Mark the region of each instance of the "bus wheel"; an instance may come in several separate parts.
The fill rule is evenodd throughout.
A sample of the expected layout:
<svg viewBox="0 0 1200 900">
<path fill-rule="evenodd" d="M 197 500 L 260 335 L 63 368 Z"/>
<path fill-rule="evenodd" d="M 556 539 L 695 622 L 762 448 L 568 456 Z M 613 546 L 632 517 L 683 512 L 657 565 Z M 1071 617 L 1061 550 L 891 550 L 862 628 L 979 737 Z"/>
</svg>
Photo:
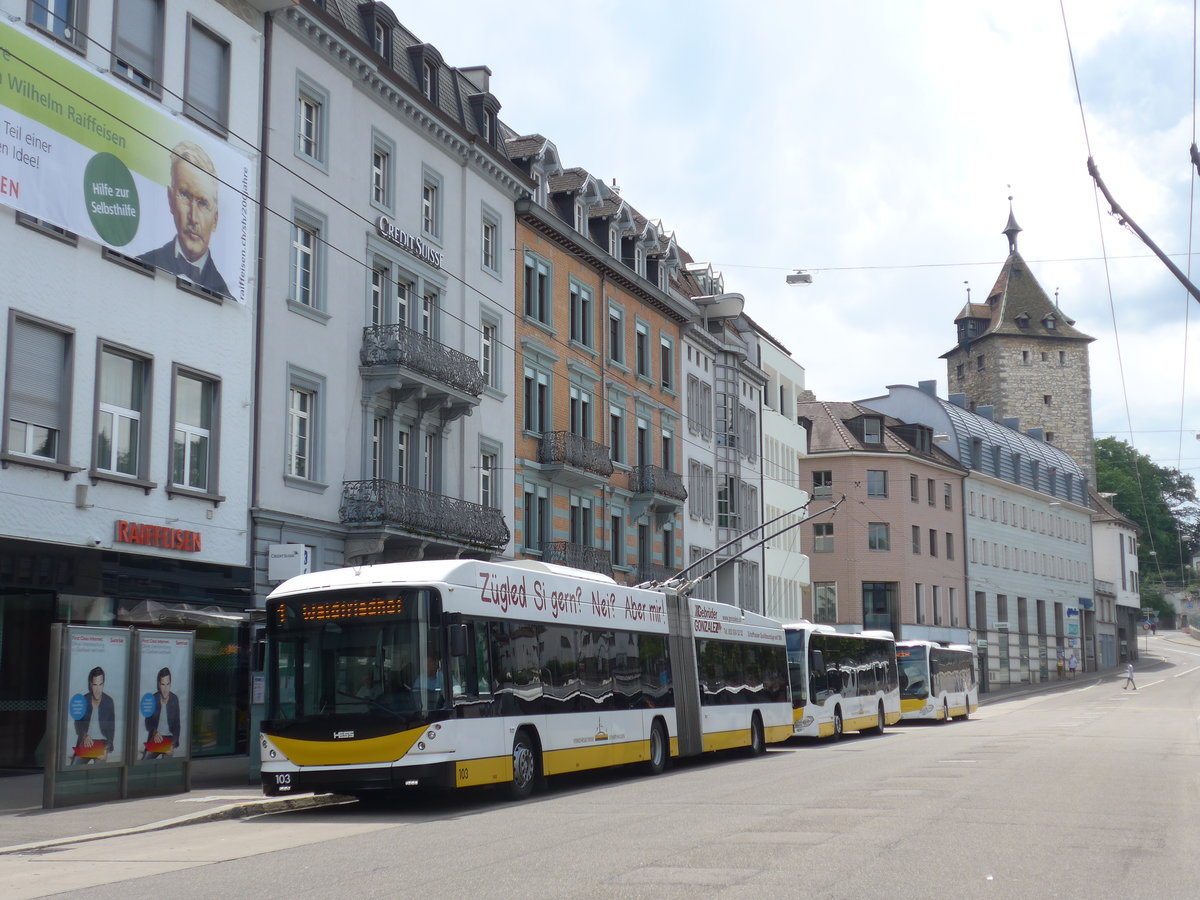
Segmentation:
<svg viewBox="0 0 1200 900">
<path fill-rule="evenodd" d="M 527 729 L 520 729 L 515 736 L 512 752 L 513 778 L 510 787 L 510 797 L 515 800 L 524 800 L 532 794 L 537 778 L 537 758 L 536 747 Z"/>
<path fill-rule="evenodd" d="M 882 735 L 885 729 L 886 723 L 884 708 L 882 703 L 878 704 L 877 717 L 877 723 L 873 728 L 869 729 L 872 734 L 877 735 Z"/>
<path fill-rule="evenodd" d="M 840 740 L 844 734 L 844 724 L 840 707 L 835 707 L 833 723 L 834 723 L 834 731 L 833 736 L 834 740 Z"/>
<path fill-rule="evenodd" d="M 749 755 L 754 756 L 760 755 L 765 752 L 765 740 L 763 723 L 759 713 L 755 712 L 752 717 L 750 732 L 750 736 Z"/>
<path fill-rule="evenodd" d="M 652 726 L 650 738 L 650 748 L 649 757 L 646 766 L 649 775 L 659 775 L 666 769 L 669 752 L 669 743 L 665 728 L 661 721 L 655 721 Z"/>
</svg>

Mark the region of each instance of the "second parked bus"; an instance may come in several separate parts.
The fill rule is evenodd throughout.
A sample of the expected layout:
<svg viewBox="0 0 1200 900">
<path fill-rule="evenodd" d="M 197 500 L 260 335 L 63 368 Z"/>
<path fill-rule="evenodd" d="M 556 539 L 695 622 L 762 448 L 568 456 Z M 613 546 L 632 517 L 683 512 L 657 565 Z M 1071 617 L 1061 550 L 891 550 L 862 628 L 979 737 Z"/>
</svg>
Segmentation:
<svg viewBox="0 0 1200 900">
<path fill-rule="evenodd" d="M 975 671 L 974 655 L 969 646 L 961 645 L 941 646 L 928 640 L 901 641 L 895 646 L 900 673 L 901 714 L 905 720 L 927 720 L 947 722 L 956 717 L 967 718 L 978 706 L 978 688 Z"/>
</svg>

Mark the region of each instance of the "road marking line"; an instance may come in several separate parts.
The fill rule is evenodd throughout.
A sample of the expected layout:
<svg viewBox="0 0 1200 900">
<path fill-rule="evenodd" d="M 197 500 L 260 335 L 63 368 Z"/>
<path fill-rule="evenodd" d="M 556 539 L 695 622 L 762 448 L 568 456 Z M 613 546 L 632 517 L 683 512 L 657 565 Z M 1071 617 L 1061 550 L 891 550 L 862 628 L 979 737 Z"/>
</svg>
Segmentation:
<svg viewBox="0 0 1200 900">
<path fill-rule="evenodd" d="M 1200 666 L 1197 666 L 1185 671 L 1174 675 L 1174 678 L 1182 677 L 1184 676 L 1200 670 Z"/>
</svg>

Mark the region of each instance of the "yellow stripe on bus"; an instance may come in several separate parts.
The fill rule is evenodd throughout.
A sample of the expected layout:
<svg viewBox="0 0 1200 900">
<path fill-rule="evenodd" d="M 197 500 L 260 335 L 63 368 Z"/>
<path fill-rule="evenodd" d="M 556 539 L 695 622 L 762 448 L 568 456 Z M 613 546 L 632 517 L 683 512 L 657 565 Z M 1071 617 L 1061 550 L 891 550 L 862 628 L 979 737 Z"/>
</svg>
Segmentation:
<svg viewBox="0 0 1200 900">
<path fill-rule="evenodd" d="M 902 699 L 900 706 L 902 713 L 918 712 L 923 708 L 927 701 L 924 699 Z"/>
<path fill-rule="evenodd" d="M 269 740 L 292 762 L 301 766 L 326 765 L 344 765 L 393 762 L 404 756 L 425 731 L 424 727 L 379 737 L 357 740 L 352 739 L 323 741 L 286 738 L 272 735 Z"/>
<path fill-rule="evenodd" d="M 776 743 L 788 740 L 792 737 L 793 730 L 791 725 L 784 725 L 780 726 L 769 726 L 765 728 L 765 739 L 767 743 Z"/>
<path fill-rule="evenodd" d="M 455 763 L 455 787 L 463 787 L 497 784 L 513 781 L 512 759 L 510 755 L 496 757 L 473 759 Z"/>
<path fill-rule="evenodd" d="M 543 756 L 543 771 L 545 776 L 645 761 L 649 758 L 649 740 L 614 743 L 600 742 L 586 746 L 545 752 Z"/>
<path fill-rule="evenodd" d="M 739 730 L 706 734 L 703 738 L 703 752 L 709 752 L 750 746 L 750 732 L 748 728 Z"/>
</svg>

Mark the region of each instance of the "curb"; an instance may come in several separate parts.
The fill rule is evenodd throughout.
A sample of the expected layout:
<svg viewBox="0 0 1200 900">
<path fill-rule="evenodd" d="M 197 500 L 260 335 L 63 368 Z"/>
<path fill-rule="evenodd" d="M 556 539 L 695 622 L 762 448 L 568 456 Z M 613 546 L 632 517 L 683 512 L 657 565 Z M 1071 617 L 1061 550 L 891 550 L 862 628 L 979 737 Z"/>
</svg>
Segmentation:
<svg viewBox="0 0 1200 900">
<path fill-rule="evenodd" d="M 138 826 L 97 833 L 59 838 L 0 848 L 0 855 L 24 853 L 54 847 L 167 829 L 177 827 L 231 819 L 248 818 L 297 810 L 345 804 L 355 802 L 355 798 L 334 794 L 311 794 L 277 799 L 271 798 L 230 804 L 212 809 Z"/>
</svg>

